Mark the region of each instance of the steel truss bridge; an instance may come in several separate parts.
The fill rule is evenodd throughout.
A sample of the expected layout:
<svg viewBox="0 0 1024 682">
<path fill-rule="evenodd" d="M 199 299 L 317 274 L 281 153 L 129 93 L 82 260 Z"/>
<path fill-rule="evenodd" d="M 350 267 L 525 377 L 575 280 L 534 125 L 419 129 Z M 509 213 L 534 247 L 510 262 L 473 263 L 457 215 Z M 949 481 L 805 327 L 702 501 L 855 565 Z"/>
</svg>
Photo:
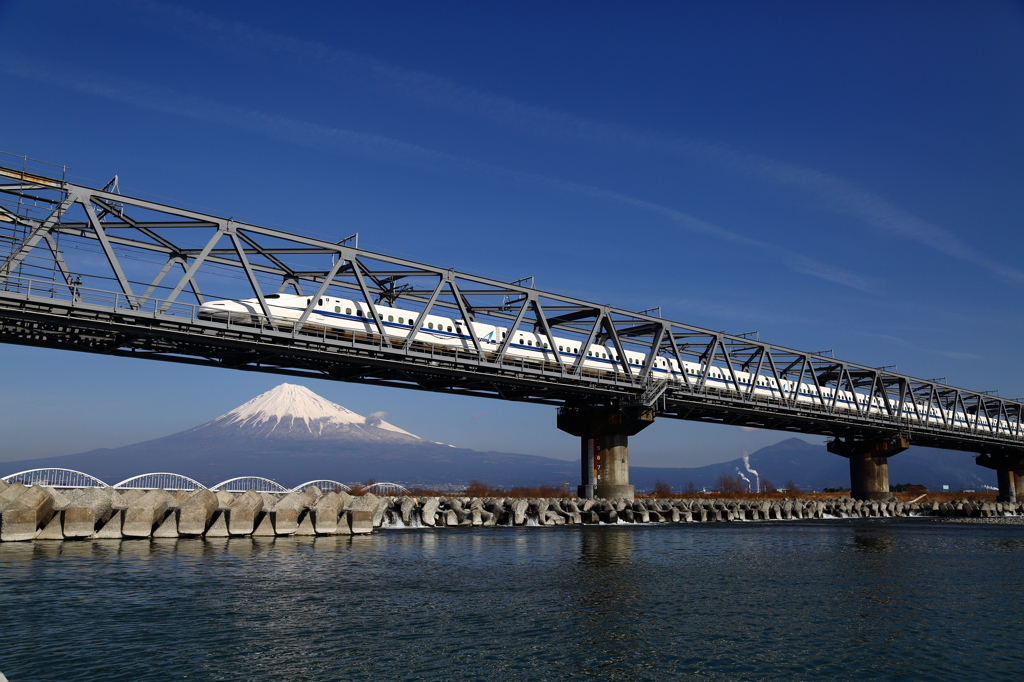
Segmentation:
<svg viewBox="0 0 1024 682">
<path fill-rule="evenodd" d="M 0 167 L 0 340 L 6 343 L 554 405 L 570 411 L 591 406 L 645 405 L 659 417 L 755 427 L 860 440 L 899 437 L 917 445 L 1017 457 L 1024 453 L 1024 403 L 897 373 L 896 368 L 864 366 L 834 358 L 830 352 L 804 352 L 760 341 L 756 334 L 732 335 L 667 320 L 649 311 L 635 312 L 535 289 L 531 278 L 510 283 L 360 249 L 351 238 L 339 242 L 265 227 L 119 193 L 116 177 L 100 189 L 70 182 L 59 169 L 40 170 L 23 160 L 20 167 Z M 497 350 L 482 348 L 474 334 L 470 351 L 438 348 L 409 339 L 389 338 L 374 306 L 366 306 L 377 334 L 359 334 L 303 326 L 321 296 L 334 296 L 403 307 L 418 315 L 412 329 L 420 329 L 428 313 L 507 327 L 510 332 Z M 585 346 L 611 343 L 620 358 L 628 351 L 646 354 L 643 366 L 623 365 L 625 374 L 596 374 L 582 366 L 585 355 L 543 364 L 508 355 L 516 329 L 540 333 L 554 349 L 556 332 Z M 264 313 L 257 323 L 199 319 L 198 306 L 209 299 L 256 299 Z M 736 372 L 758 372 L 792 389 L 770 398 L 754 394 L 754 382 L 734 393 L 715 389 L 707 380 L 710 371 L 720 371 L 738 387 Z M 311 299 L 298 324 L 283 325 L 269 314 L 266 295 L 290 291 Z M 695 378 L 683 374 L 681 384 L 657 382 L 651 368 L 658 357 L 700 363 L 704 374 Z M 966 424 L 943 416 L 939 423 L 914 423 L 906 414 L 926 415 L 935 407 L 942 415 L 967 414 Z M 869 403 L 842 410 L 835 399 L 840 391 L 860 392 Z M 816 402 L 797 401 L 796 389 L 802 382 L 814 388 Z M 884 409 L 869 413 L 868 404 L 877 399 Z M 1001 429 L 985 428 L 982 418 Z"/>
</svg>

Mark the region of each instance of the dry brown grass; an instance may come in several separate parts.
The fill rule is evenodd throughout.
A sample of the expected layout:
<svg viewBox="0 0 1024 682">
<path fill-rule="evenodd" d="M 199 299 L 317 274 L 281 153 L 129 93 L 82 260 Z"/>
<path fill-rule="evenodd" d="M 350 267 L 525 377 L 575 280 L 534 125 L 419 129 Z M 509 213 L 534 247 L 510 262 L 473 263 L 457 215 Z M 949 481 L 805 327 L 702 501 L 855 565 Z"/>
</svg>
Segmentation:
<svg viewBox="0 0 1024 682">
<path fill-rule="evenodd" d="M 692 494 L 688 493 L 673 493 L 657 495 L 653 493 L 636 494 L 636 498 L 709 499 L 752 500 L 824 500 L 851 496 L 849 492 L 797 492 L 753 493 L 723 493 L 713 492 Z M 997 496 L 996 492 L 930 492 L 922 495 L 917 493 L 896 492 L 892 495 L 899 501 L 909 502 L 921 496 L 920 502 L 945 502 L 966 499 L 973 501 L 994 502 Z"/>
</svg>

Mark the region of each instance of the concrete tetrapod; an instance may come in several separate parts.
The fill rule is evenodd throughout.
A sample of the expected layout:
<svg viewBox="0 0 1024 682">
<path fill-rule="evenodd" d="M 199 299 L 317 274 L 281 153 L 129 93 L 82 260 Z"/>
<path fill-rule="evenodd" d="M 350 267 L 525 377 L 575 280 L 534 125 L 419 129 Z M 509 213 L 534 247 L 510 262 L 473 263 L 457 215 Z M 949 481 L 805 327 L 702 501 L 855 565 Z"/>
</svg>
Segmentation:
<svg viewBox="0 0 1024 682">
<path fill-rule="evenodd" d="M 298 530 L 300 514 L 312 503 L 310 497 L 305 493 L 292 492 L 287 495 L 277 503 L 272 511 L 274 528 L 277 535 L 294 535 Z"/>
<path fill-rule="evenodd" d="M 228 527 L 230 535 L 251 535 L 254 529 L 256 520 L 263 507 L 263 498 L 252 489 L 238 496 L 231 504 L 228 513 Z"/>
<path fill-rule="evenodd" d="M 19 496 L 27 490 L 27 487 L 19 482 L 12 483 L 2 491 L 0 491 L 0 513 Z"/>
<path fill-rule="evenodd" d="M 216 495 L 207 489 L 198 489 L 189 498 L 180 505 L 178 513 L 178 534 L 183 535 L 191 535 L 196 536 L 203 535 L 209 526 L 213 515 L 217 510 L 219 505 Z"/>
<path fill-rule="evenodd" d="M 435 518 L 440 502 L 437 498 L 431 497 L 424 502 L 421 509 L 421 517 L 422 523 L 426 526 L 435 526 Z"/>
<path fill-rule="evenodd" d="M 338 529 L 338 520 L 345 501 L 337 493 L 332 491 L 322 496 L 316 503 L 313 509 L 315 533 L 320 534 L 335 534 Z"/>
<path fill-rule="evenodd" d="M 90 536 L 106 523 L 114 512 L 113 497 L 117 493 L 111 488 L 93 488 L 85 491 L 67 506 L 64 512 L 64 536 L 68 538 L 84 538 Z"/>
<path fill-rule="evenodd" d="M 150 537 L 154 529 L 164 518 L 172 503 L 173 499 L 167 491 L 162 489 L 156 489 L 148 492 L 131 503 L 126 511 L 121 534 L 126 537 Z"/>
<path fill-rule="evenodd" d="M 53 516 L 54 499 L 52 495 L 41 486 L 31 486 L 9 504 L 0 515 L 0 541 L 21 541 L 34 539 L 38 530 L 48 522 Z"/>
</svg>

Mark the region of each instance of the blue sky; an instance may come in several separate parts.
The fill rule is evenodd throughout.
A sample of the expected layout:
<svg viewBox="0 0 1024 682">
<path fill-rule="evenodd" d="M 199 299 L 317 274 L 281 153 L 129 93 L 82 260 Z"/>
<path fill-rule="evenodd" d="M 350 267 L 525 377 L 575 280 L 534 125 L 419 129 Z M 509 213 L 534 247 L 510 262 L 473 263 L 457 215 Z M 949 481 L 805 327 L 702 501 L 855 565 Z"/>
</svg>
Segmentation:
<svg viewBox="0 0 1024 682">
<path fill-rule="evenodd" d="M 339 238 L 359 231 L 361 247 L 507 280 L 533 275 L 539 288 L 639 310 L 661 305 L 664 317 L 728 332 L 760 331 L 761 339 L 871 365 L 898 365 L 900 372 L 1024 398 L 1024 370 L 1019 361 L 1024 273 L 1024 4 L 1007 2 L 933 3 L 307 3 L 299 10 L 283 3 L 0 2 L 0 150 L 67 165 L 77 180 L 101 184 L 118 173 L 123 192 L 154 195 L 253 222 Z M 156 438 L 206 421 L 287 379 L 0 345 L 0 461 L 63 454 Z M 386 410 L 389 421 L 427 438 L 467 447 L 575 458 L 575 439 L 556 431 L 553 409 L 310 380 L 307 387 L 362 414 Z M 634 464 L 687 467 L 725 460 L 785 438 L 785 434 L 663 420 L 631 440 Z"/>
</svg>

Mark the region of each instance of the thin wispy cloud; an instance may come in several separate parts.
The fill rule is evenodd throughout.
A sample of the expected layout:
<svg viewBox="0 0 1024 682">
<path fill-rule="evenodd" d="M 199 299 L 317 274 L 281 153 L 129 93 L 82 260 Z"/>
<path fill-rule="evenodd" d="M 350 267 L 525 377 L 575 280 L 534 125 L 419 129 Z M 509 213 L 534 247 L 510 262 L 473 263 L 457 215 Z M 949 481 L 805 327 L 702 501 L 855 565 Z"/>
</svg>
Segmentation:
<svg viewBox="0 0 1024 682">
<path fill-rule="evenodd" d="M 1011 283 L 1024 283 L 1024 270 L 1010 266 L 977 250 L 949 230 L 922 219 L 897 206 L 876 193 L 820 171 L 722 145 L 676 135 L 666 135 L 593 120 L 469 88 L 443 76 L 394 66 L 368 56 L 335 49 L 318 42 L 282 35 L 239 22 L 225 21 L 198 11 L 159 2 L 150 1 L 126 3 L 125 7 L 163 22 L 186 23 L 193 39 L 249 58 L 266 59 L 275 54 L 285 54 L 319 66 L 325 73 L 362 80 L 397 98 L 489 121 L 529 136 L 602 145 L 614 149 L 702 161 L 762 183 L 800 193 L 817 206 L 855 218 L 867 226 L 922 244 L 937 252 L 985 270 Z M 804 273 L 821 277 L 812 263 L 805 263 Z"/>
<path fill-rule="evenodd" d="M 67 67 L 47 69 L 36 59 L 30 65 L 10 56 L 0 62 L 0 72 L 157 112 L 213 123 L 318 150 L 326 148 L 378 162 L 418 166 L 435 172 L 442 167 L 453 168 L 503 179 L 509 179 L 584 196 L 615 202 L 661 216 L 691 232 L 707 235 L 740 247 L 766 254 L 795 272 L 863 291 L 872 290 L 873 282 L 858 275 L 766 242 L 748 237 L 666 206 L 627 195 L 580 183 L 502 167 L 434 150 L 418 145 L 378 135 L 332 127 L 222 103 L 141 82 L 114 78 L 92 73 L 75 73 Z"/>
</svg>

